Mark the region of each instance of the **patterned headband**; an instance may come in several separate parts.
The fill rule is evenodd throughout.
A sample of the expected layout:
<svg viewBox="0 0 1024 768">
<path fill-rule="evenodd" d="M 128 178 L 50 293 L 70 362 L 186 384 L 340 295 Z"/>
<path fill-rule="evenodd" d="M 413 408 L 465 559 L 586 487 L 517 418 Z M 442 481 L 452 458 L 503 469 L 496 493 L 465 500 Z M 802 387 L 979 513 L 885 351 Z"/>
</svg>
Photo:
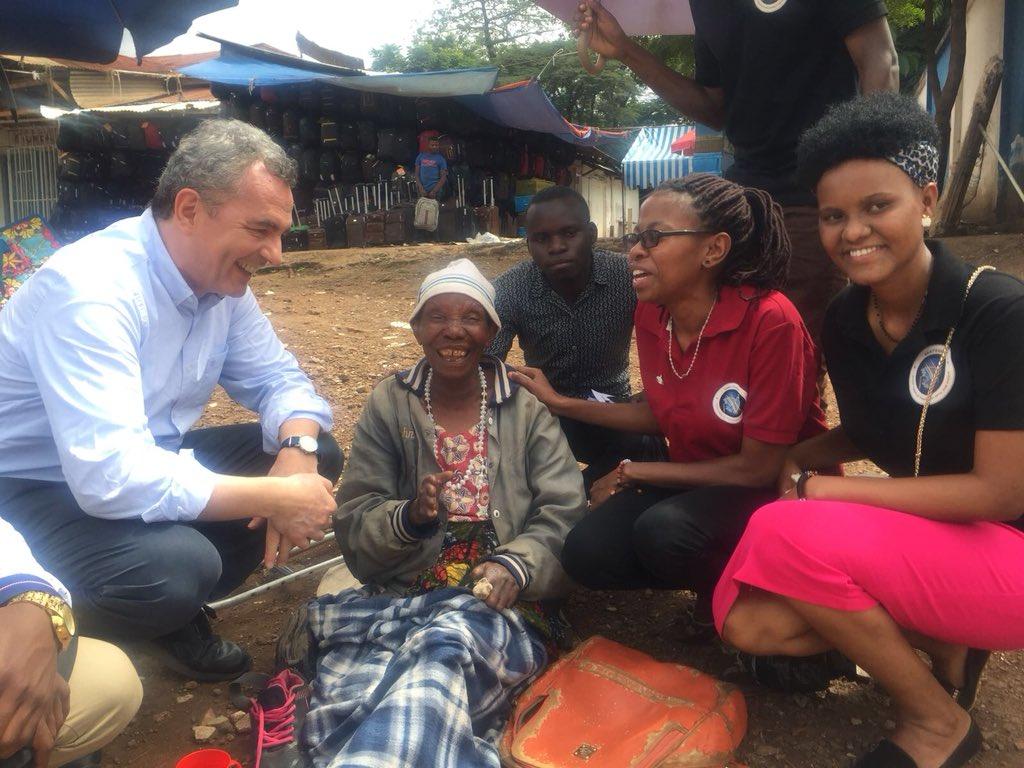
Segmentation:
<svg viewBox="0 0 1024 768">
<path fill-rule="evenodd" d="M 929 183 L 937 181 L 939 157 L 938 148 L 926 141 L 922 141 L 901 150 L 896 154 L 886 158 L 905 172 L 918 186 L 923 187 Z"/>
</svg>

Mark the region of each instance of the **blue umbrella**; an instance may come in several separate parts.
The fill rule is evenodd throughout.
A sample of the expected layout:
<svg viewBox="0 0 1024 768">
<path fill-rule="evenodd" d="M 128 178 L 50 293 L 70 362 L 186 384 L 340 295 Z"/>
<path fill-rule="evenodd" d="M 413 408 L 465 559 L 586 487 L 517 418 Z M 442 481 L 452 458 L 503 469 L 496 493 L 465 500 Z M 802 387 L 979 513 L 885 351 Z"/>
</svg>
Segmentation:
<svg viewBox="0 0 1024 768">
<path fill-rule="evenodd" d="M 137 57 L 142 57 L 186 32 L 195 18 L 225 8 L 237 5 L 238 0 L 0 0 L 0 53 L 64 58 L 97 63 L 109 63 L 117 57 L 120 48 L 124 29 L 128 28 L 134 42 Z"/>
</svg>

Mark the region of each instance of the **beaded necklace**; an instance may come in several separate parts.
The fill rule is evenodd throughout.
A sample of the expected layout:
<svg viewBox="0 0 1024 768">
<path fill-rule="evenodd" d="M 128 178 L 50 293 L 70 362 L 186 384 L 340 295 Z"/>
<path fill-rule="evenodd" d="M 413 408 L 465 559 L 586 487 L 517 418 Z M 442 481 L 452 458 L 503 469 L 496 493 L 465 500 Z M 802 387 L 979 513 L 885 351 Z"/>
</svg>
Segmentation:
<svg viewBox="0 0 1024 768">
<path fill-rule="evenodd" d="M 479 509 L 486 510 L 487 506 L 484 502 L 482 492 L 488 483 L 486 466 L 483 456 L 484 447 L 487 436 L 487 388 L 486 379 L 482 367 L 478 365 L 478 373 L 481 387 L 480 412 L 474 443 L 474 455 L 471 459 L 464 474 L 456 471 L 446 486 L 457 492 L 466 491 L 467 480 L 472 480 L 476 488 L 476 501 Z M 427 374 L 424 392 L 425 407 L 433 430 L 433 444 L 435 455 L 440 466 L 442 459 L 439 448 L 439 437 L 437 424 L 434 417 L 431 400 L 431 389 L 433 372 L 431 368 Z"/>
</svg>

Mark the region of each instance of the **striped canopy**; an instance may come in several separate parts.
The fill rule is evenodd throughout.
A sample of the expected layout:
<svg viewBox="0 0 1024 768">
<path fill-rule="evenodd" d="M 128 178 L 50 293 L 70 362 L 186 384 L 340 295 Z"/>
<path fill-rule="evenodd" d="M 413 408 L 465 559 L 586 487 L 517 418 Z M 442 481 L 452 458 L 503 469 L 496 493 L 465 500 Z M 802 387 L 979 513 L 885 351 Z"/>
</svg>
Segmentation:
<svg viewBox="0 0 1024 768">
<path fill-rule="evenodd" d="M 692 158 L 672 153 L 671 144 L 692 127 L 685 125 L 664 125 L 641 128 L 622 162 L 622 167 L 625 184 L 631 188 L 652 188 L 664 181 L 685 176 L 692 171 Z"/>
</svg>

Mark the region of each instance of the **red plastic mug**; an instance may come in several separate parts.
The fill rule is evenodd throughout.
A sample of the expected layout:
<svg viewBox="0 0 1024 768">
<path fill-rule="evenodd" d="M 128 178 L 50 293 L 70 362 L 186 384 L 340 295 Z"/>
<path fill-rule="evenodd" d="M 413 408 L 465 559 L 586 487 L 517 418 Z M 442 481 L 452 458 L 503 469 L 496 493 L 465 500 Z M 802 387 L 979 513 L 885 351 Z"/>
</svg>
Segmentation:
<svg viewBox="0 0 1024 768">
<path fill-rule="evenodd" d="M 228 752 L 217 749 L 204 749 L 190 753 L 179 760 L 175 768 L 242 768 L 239 762 L 235 761 Z"/>
</svg>

